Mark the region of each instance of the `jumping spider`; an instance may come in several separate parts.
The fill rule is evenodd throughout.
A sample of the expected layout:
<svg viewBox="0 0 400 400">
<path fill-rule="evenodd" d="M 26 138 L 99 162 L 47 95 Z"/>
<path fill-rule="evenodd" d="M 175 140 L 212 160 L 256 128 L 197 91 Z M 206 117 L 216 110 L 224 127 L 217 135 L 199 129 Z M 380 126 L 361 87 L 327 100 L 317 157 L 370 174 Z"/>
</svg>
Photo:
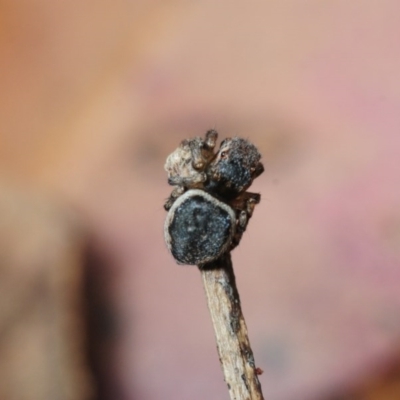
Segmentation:
<svg viewBox="0 0 400 400">
<path fill-rule="evenodd" d="M 255 178 L 259 176 L 265 169 L 260 161 L 261 156 L 256 147 L 245 139 L 236 137 L 223 140 L 217 153 L 214 152 L 218 134 L 215 130 L 209 130 L 203 138 L 197 137 L 182 141 L 180 145 L 166 160 L 165 169 L 168 174 L 168 183 L 175 187 L 164 205 L 168 212 L 164 229 L 165 239 L 168 247 L 175 259 L 180 263 L 201 266 L 218 258 L 224 253 L 232 250 L 238 245 L 256 206 L 260 200 L 260 194 L 246 192 Z"/>
</svg>

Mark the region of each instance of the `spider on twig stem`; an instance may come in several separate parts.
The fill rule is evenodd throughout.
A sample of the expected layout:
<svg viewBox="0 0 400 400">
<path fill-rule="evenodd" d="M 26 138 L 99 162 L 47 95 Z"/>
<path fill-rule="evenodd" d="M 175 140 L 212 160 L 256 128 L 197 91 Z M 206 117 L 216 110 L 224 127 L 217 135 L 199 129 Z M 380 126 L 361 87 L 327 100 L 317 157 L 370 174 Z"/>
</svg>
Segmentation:
<svg viewBox="0 0 400 400">
<path fill-rule="evenodd" d="M 260 161 L 261 156 L 256 147 L 248 141 L 239 137 L 229 138 L 222 141 L 218 152 L 214 154 L 218 133 L 214 130 L 209 130 L 203 138 L 198 137 L 183 140 L 177 149 L 169 155 L 166 161 L 165 168 L 168 174 L 168 182 L 175 187 L 163 207 L 168 211 L 164 230 L 167 246 L 178 263 L 201 266 L 216 259 L 226 252 L 232 250 L 238 245 L 256 206 L 260 200 L 260 195 L 246 191 L 252 183 L 265 169 Z"/>
<path fill-rule="evenodd" d="M 247 332 L 247 328 L 242 312 L 231 259 L 230 251 L 238 245 L 256 206 L 260 200 L 260 195 L 246 191 L 264 169 L 260 160 L 261 156 L 255 146 L 246 140 L 236 137 L 223 140 L 217 153 L 213 153 L 218 135 L 215 130 L 209 130 L 203 138 L 185 139 L 180 145 L 167 159 L 165 166 L 168 176 L 168 181 L 174 188 L 164 207 L 168 212 L 164 227 L 165 240 L 170 251 L 177 262 L 183 264 L 196 265 L 200 268 L 209 308 L 214 327 L 220 361 L 231 399 L 238 400 L 264 400 L 258 378 L 261 369 L 256 367 Z"/>
</svg>

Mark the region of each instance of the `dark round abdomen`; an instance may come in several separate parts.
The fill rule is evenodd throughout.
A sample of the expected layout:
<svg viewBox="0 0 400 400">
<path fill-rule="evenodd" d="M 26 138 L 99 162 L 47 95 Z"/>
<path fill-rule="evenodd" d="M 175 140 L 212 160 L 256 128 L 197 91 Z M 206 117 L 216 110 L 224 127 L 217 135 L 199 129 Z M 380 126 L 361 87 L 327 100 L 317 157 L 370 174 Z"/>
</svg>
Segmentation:
<svg viewBox="0 0 400 400">
<path fill-rule="evenodd" d="M 180 263 L 192 265 L 204 264 L 217 258 L 227 250 L 231 241 L 234 232 L 235 224 L 235 218 L 233 210 L 228 206 L 218 200 L 212 198 L 208 194 L 193 190 L 188 192 L 198 192 L 185 198 L 178 206 L 171 208 L 173 215 L 168 227 L 168 231 L 170 238 L 170 250 L 175 259 Z"/>
</svg>

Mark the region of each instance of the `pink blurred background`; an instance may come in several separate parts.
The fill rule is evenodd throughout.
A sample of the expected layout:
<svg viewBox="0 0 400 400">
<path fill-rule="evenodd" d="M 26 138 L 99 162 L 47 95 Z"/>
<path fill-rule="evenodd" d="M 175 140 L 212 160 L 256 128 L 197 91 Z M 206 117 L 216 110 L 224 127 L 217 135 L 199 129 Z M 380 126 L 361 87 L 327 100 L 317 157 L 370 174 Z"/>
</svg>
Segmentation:
<svg viewBox="0 0 400 400">
<path fill-rule="evenodd" d="M 101 360 L 104 399 L 143 400 L 174 399 L 209 400 L 229 398 L 217 358 L 213 332 L 198 270 L 176 265 L 164 246 L 162 230 L 165 213 L 162 206 L 170 191 L 163 168 L 165 158 L 183 138 L 201 135 L 209 128 L 216 128 L 222 137 L 237 135 L 251 139 L 261 150 L 266 171 L 252 188 L 263 196 L 240 247 L 233 254 L 237 281 L 257 365 L 265 371 L 260 378 L 266 400 L 333 399 L 367 381 L 400 359 L 400 19 L 400 3 L 395 0 L 232 2 L 147 1 L 109 0 L 98 1 L 2 0 L 0 6 L 0 163 L 2 178 L 44 190 L 76 208 L 91 227 L 99 254 L 107 261 L 98 273 L 112 304 L 110 312 L 114 325 Z"/>
</svg>

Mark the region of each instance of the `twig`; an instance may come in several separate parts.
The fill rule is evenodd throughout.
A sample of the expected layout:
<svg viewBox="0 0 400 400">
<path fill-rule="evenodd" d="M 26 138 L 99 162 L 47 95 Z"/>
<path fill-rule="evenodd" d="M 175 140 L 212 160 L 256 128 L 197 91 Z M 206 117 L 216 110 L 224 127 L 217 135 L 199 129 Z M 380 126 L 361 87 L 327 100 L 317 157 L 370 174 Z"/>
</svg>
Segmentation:
<svg viewBox="0 0 400 400">
<path fill-rule="evenodd" d="M 239 295 L 236 285 L 230 252 L 219 259 L 200 268 L 201 273 L 210 311 L 215 333 L 220 362 L 229 391 L 231 400 L 264 400 L 258 376 L 253 354 L 248 337 L 246 324 L 242 313 Z"/>
</svg>

